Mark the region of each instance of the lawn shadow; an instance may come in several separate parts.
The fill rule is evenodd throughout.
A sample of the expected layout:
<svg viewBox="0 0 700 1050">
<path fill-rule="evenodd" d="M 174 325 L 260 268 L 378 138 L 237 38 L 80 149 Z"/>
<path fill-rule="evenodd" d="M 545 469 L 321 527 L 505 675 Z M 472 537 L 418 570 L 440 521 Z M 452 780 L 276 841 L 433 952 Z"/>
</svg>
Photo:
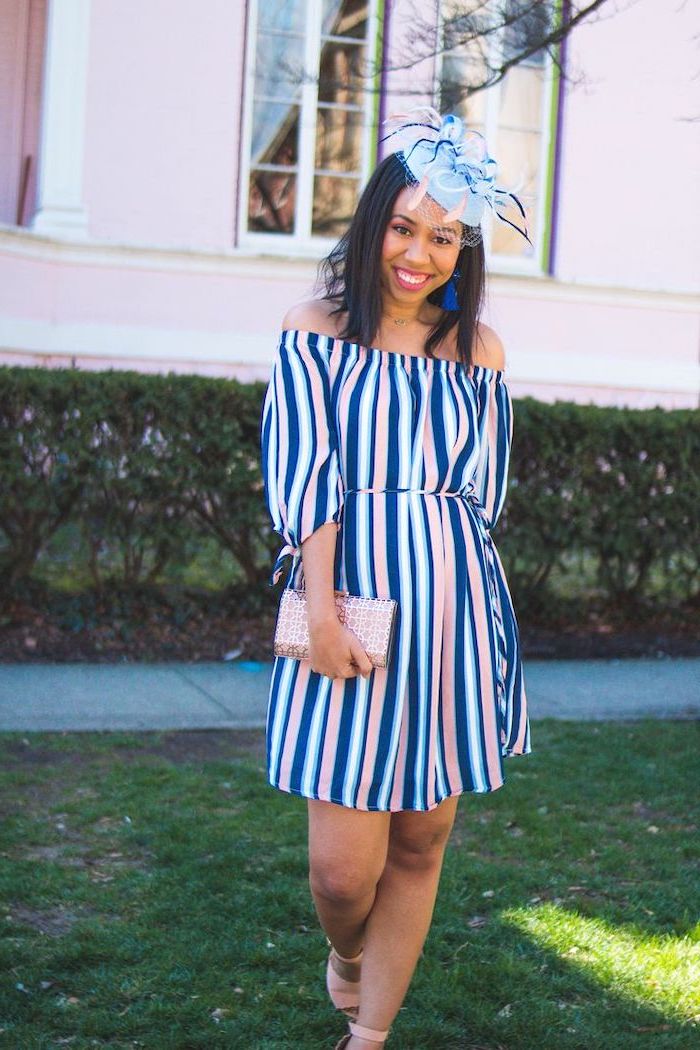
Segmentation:
<svg viewBox="0 0 700 1050">
<path fill-rule="evenodd" d="M 488 915 L 473 913 L 461 924 L 446 900 L 437 911 L 402 1012 L 406 1050 L 428 1045 L 429 1017 L 440 1021 L 441 1045 L 503 1047 L 509 1050 L 627 1050 L 645 1046 L 666 1050 L 698 1046 L 698 1017 L 679 1017 L 677 1008 L 647 1001 L 654 991 L 663 997 L 662 974 L 654 987 L 644 987 L 645 976 L 651 979 L 651 970 L 638 974 L 637 986 L 625 971 L 624 960 L 616 968 L 614 946 L 616 931 L 612 930 L 607 944 L 598 951 L 590 943 L 598 928 L 572 909 L 549 910 L 547 904 L 528 907 L 527 903 L 501 910 L 496 908 Z M 627 948 L 627 938 L 622 934 L 623 947 Z"/>
</svg>

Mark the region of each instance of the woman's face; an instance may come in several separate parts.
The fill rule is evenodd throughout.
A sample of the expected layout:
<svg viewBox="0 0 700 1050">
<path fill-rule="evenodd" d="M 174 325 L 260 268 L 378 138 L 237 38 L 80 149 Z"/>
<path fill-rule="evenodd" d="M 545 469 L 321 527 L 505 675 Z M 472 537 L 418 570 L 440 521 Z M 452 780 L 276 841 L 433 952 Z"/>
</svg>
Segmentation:
<svg viewBox="0 0 700 1050">
<path fill-rule="evenodd" d="M 449 280 L 455 268 L 460 250 L 460 223 L 456 221 L 439 227 L 439 213 L 436 207 L 435 224 L 430 224 L 420 210 L 410 210 L 407 205 L 415 191 L 411 186 L 398 193 L 384 237 L 381 261 L 381 282 L 384 295 L 402 305 L 422 302 L 433 292 Z"/>
</svg>

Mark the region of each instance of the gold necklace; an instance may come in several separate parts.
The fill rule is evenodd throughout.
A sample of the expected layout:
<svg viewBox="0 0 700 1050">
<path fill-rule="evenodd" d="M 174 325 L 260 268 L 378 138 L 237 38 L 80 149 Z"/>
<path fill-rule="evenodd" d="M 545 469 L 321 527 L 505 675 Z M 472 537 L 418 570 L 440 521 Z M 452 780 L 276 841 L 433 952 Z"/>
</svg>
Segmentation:
<svg viewBox="0 0 700 1050">
<path fill-rule="evenodd" d="M 409 324 L 409 320 L 402 318 L 393 318 L 394 324 L 400 326 L 405 326 Z"/>
</svg>

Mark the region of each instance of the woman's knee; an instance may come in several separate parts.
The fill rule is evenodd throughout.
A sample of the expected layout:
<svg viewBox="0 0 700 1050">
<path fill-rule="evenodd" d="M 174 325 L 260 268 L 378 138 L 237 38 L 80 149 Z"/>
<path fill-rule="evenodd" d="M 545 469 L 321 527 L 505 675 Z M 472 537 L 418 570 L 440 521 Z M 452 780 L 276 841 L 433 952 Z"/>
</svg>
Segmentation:
<svg viewBox="0 0 700 1050">
<path fill-rule="evenodd" d="M 415 869 L 426 869 L 441 865 L 448 840 L 453 826 L 456 809 L 456 799 L 453 799 L 427 814 L 412 812 L 397 813 L 390 827 L 388 850 L 388 858 L 392 863 Z"/>
<path fill-rule="evenodd" d="M 396 865 L 413 870 L 431 870 L 442 864 L 446 844 L 445 840 L 432 837 L 427 839 L 423 838 L 398 839 L 390 843 L 387 862 Z"/>
<path fill-rule="evenodd" d="M 352 903 L 362 900 L 375 889 L 378 880 L 373 867 L 356 867 L 347 864 L 328 861 L 309 865 L 309 883 L 313 893 L 338 903 Z"/>
</svg>

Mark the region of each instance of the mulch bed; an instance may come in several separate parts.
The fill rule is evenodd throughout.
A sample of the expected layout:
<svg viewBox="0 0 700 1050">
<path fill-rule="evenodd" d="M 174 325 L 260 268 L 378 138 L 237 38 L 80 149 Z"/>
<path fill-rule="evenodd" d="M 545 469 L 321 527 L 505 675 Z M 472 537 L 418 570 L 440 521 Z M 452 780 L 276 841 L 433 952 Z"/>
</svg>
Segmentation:
<svg viewBox="0 0 700 1050">
<path fill-rule="evenodd" d="M 5 605 L 0 618 L 0 663 L 84 662 L 101 663 L 138 662 L 199 662 L 232 659 L 271 662 L 276 608 L 257 615 L 236 615 L 213 602 L 211 609 L 190 609 L 183 624 L 162 605 L 143 602 L 132 616 L 98 615 L 95 624 L 66 625 L 59 614 L 48 612 L 38 603 L 18 600 Z M 569 659 L 653 657 L 700 657 L 700 627 L 694 618 L 637 623 L 619 618 L 614 622 L 592 615 L 590 624 L 541 626 L 519 619 L 523 659 Z"/>
<path fill-rule="evenodd" d="M 134 762 L 141 764 L 147 759 L 165 760 L 174 765 L 202 762 L 247 759 L 265 762 L 265 729 L 186 729 L 137 732 L 138 743 L 131 747 L 120 744 L 118 751 L 119 763 Z M 6 769 L 51 767 L 55 775 L 46 789 L 54 794 L 56 786 L 55 777 L 62 767 L 73 770 L 78 766 L 101 763 L 107 766 L 115 759 L 112 752 L 97 753 L 83 743 L 86 734 L 63 732 L 50 735 L 63 738 L 60 748 L 38 742 L 36 734 L 18 735 L 2 741 L 0 753 L 3 765 Z M 66 746 L 65 737 L 72 738 L 75 747 Z"/>
</svg>

